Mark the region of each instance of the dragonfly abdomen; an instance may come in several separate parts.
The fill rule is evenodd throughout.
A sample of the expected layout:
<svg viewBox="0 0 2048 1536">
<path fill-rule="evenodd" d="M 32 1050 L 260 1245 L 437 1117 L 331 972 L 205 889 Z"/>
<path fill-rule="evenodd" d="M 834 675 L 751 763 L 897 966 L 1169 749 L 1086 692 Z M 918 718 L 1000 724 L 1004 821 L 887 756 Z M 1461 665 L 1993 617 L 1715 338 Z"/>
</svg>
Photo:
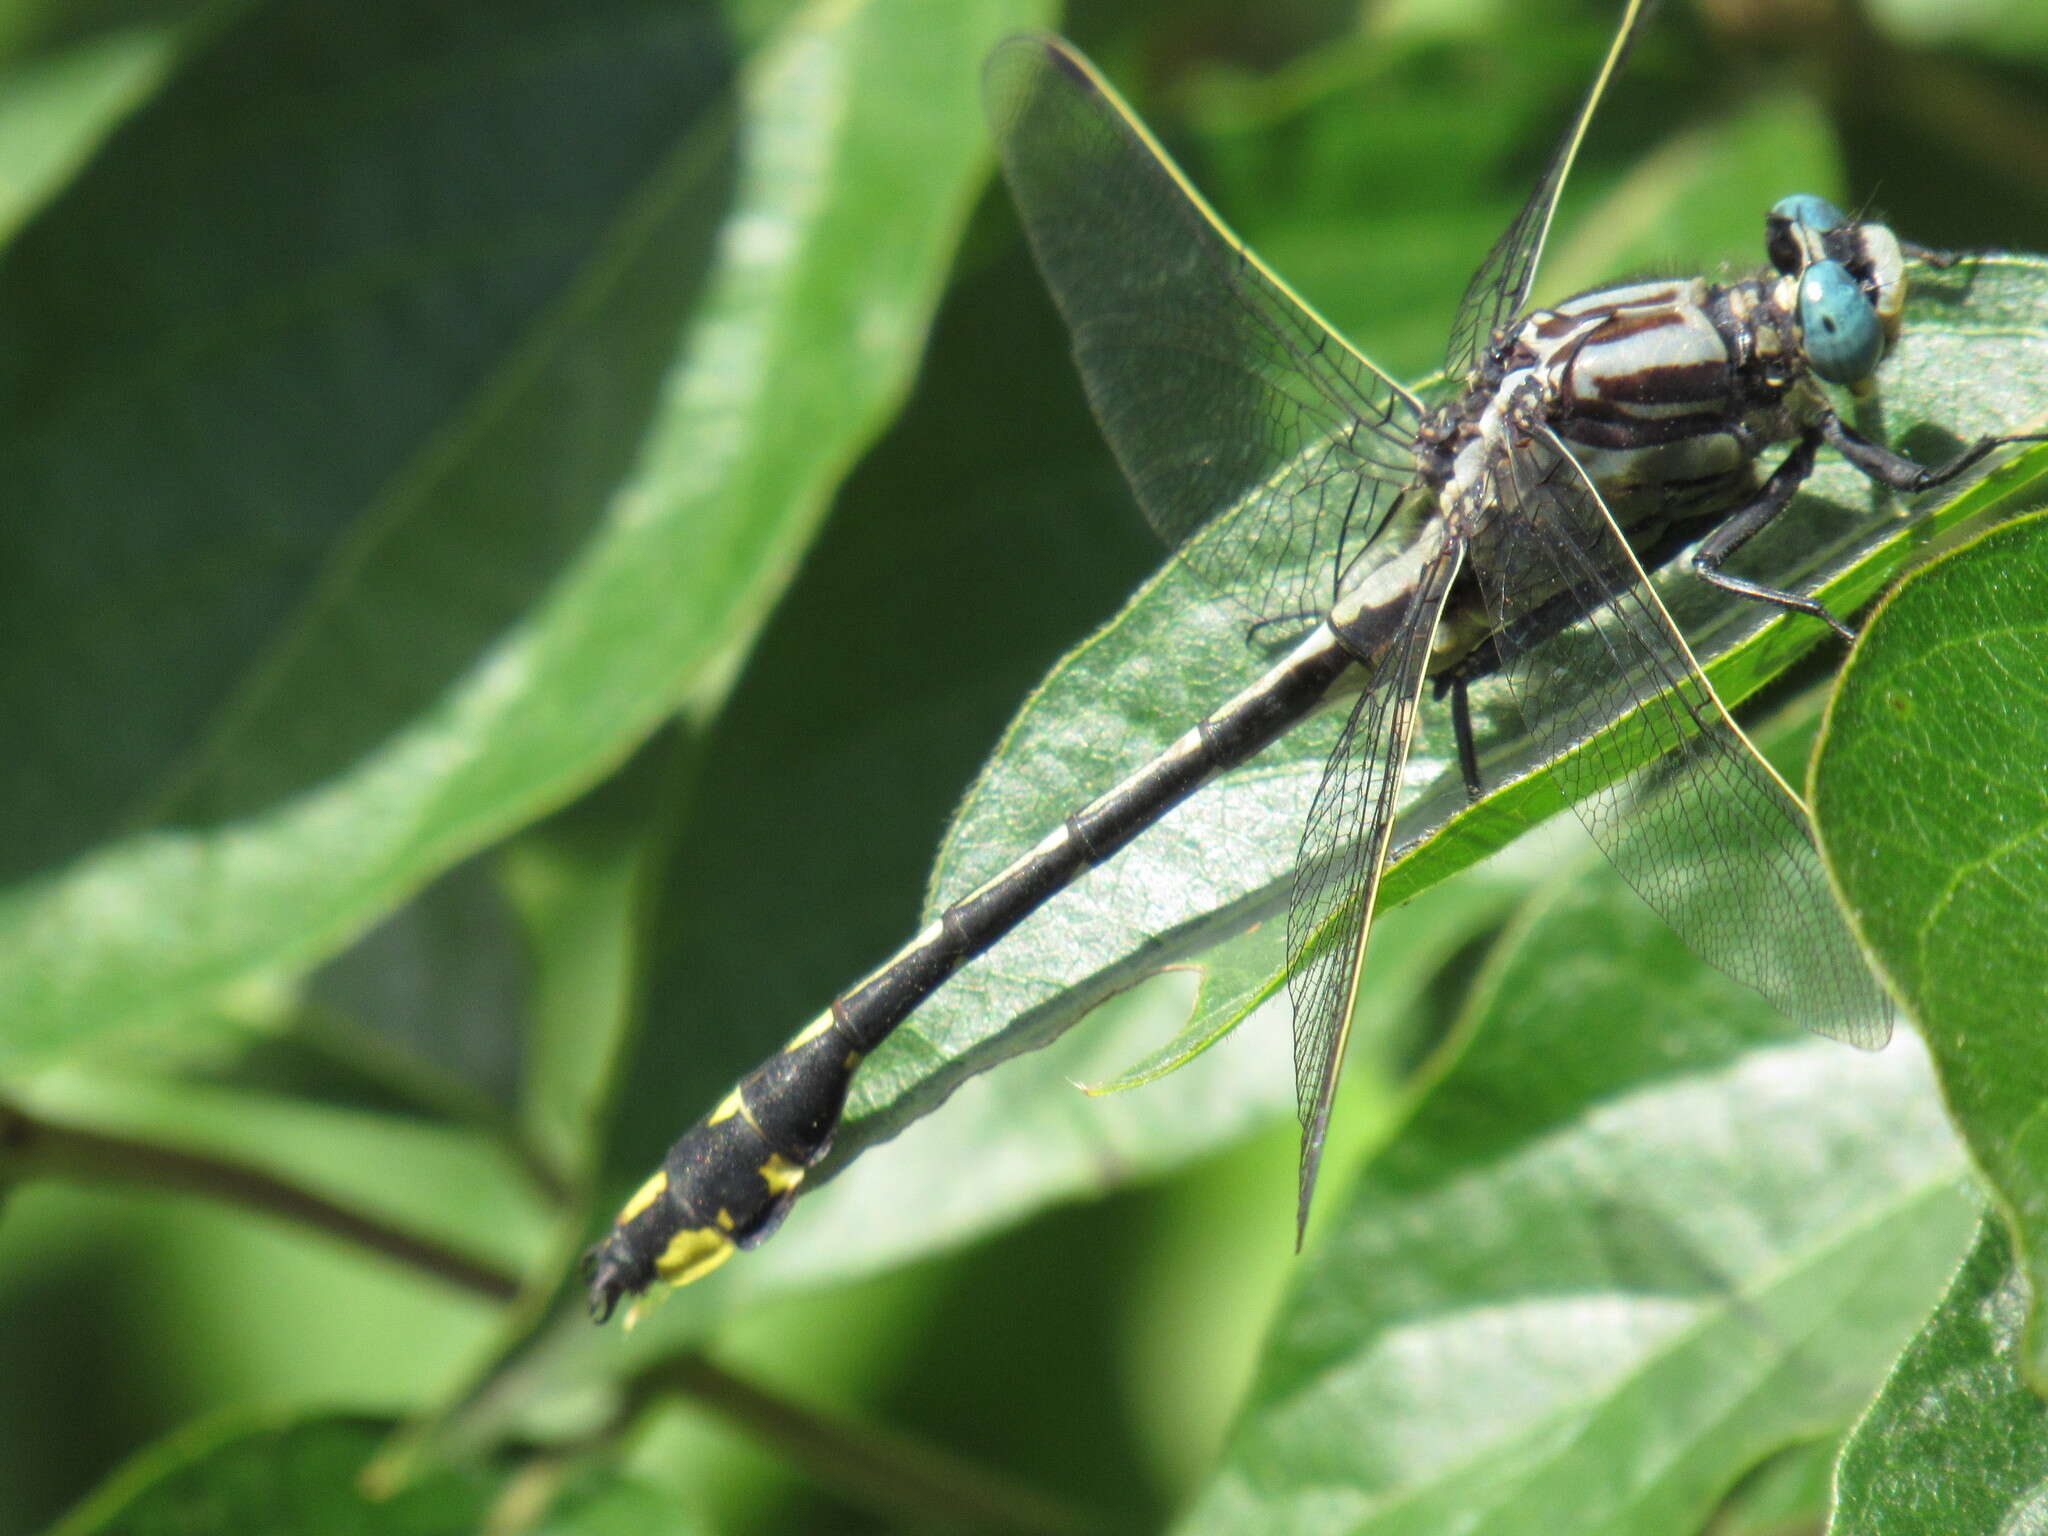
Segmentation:
<svg viewBox="0 0 2048 1536">
<path fill-rule="evenodd" d="M 1164 752 L 1076 811 L 1028 852 L 944 911 L 881 967 L 841 995 L 783 1049 L 741 1080 L 721 1104 L 674 1143 L 657 1173 L 632 1196 L 585 1262 L 593 1315 L 604 1321 L 622 1296 L 639 1294 L 657 1281 L 689 1283 L 772 1234 L 793 1202 L 807 1172 L 830 1150 L 855 1068 L 920 1004 L 967 961 L 996 943 L 1085 869 L 1103 862 L 1215 776 L 1249 759 L 1316 709 L 1363 657 L 1357 635 L 1341 635 L 1324 623 L 1255 683 L 1178 738 Z"/>
</svg>

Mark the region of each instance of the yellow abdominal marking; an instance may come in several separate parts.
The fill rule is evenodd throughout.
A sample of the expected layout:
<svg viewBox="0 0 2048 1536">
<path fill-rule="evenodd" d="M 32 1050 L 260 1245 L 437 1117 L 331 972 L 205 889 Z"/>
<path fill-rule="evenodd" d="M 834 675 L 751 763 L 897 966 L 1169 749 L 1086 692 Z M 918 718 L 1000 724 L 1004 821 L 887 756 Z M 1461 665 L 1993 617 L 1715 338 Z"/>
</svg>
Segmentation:
<svg viewBox="0 0 2048 1536">
<path fill-rule="evenodd" d="M 779 1196 L 796 1188 L 803 1181 L 805 1169 L 777 1153 L 760 1166 L 758 1173 L 771 1194 Z"/>
<path fill-rule="evenodd" d="M 660 1170 L 647 1179 L 622 1208 L 616 1219 L 616 1224 L 623 1225 L 641 1214 L 668 1189 L 668 1179 L 665 1170 Z"/>
<path fill-rule="evenodd" d="M 810 1043 L 831 1028 L 833 1020 L 830 1011 L 820 1016 L 804 1028 L 783 1047 L 784 1053 L 793 1052 Z"/>
<path fill-rule="evenodd" d="M 687 1229 L 678 1233 L 654 1264 L 657 1276 L 675 1286 L 687 1285 L 709 1273 L 727 1260 L 736 1250 L 731 1238 L 722 1231 L 707 1227 Z"/>
<path fill-rule="evenodd" d="M 715 1125 L 724 1121 L 741 1112 L 744 1108 L 739 1088 L 735 1087 L 720 1103 L 707 1119 L 707 1124 Z"/>
</svg>

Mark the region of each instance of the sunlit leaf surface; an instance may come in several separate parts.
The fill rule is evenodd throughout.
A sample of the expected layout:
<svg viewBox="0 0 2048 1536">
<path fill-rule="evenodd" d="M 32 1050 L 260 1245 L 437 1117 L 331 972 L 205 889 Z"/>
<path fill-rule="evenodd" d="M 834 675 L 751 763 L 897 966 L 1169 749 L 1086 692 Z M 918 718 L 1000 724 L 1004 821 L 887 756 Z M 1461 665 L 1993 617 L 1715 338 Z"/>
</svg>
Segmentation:
<svg viewBox="0 0 2048 1536">
<path fill-rule="evenodd" d="M 2024 1234 L 2024 1261 L 2037 1294 L 2048 1275 L 2048 1129 L 2048 775 L 2048 605 L 2048 517 L 2035 515 L 1989 532 L 1908 578 L 1873 619 L 1834 703 L 1815 770 L 1815 806 L 1824 841 L 1854 915 L 1929 1043 L 1959 1127 Z"/>
<path fill-rule="evenodd" d="M 1336 1214 L 1270 1336 L 1262 1369 L 1221 1469 L 1185 1531 L 1520 1532 L 1534 1529 L 1650 1535 L 1693 1531 L 1741 1476 L 1779 1447 L 1848 1424 L 1949 1274 L 1977 1209 L 1922 1054 L 1904 1039 L 1877 1056 L 1802 1035 L 1775 1020 L 1756 997 L 1702 969 L 1610 873 L 1587 873 L 1539 901 L 1489 968 L 1470 1044 Z"/>
</svg>

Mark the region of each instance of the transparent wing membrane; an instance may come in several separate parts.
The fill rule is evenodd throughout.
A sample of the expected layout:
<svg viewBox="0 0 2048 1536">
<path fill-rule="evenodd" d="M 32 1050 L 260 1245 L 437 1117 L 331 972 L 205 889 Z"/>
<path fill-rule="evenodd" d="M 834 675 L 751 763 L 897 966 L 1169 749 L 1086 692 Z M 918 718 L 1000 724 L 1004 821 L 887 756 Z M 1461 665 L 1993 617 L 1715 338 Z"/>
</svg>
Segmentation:
<svg viewBox="0 0 2048 1536">
<path fill-rule="evenodd" d="M 1070 331 L 1077 362 L 1096 415 L 1148 519 L 1210 582 L 1232 595 L 1253 619 L 1319 612 L 1331 603 L 1336 576 L 1371 537 L 1415 468 L 1411 445 L 1421 412 L 1412 396 L 1351 349 L 1223 227 L 1104 81 L 1057 38 L 1011 38 L 991 56 L 984 82 L 998 154 L 1040 266 Z"/>
<path fill-rule="evenodd" d="M 1298 1216 L 1304 1227 L 1355 1007 L 1376 896 L 1436 626 L 1467 550 L 1502 631 L 1491 641 L 1537 744 L 1593 835 L 1642 896 L 1703 956 L 1814 1030 L 1871 1046 L 1888 1038 L 1892 1013 L 1835 906 L 1798 801 L 1726 716 L 1591 485 L 1554 437 L 1500 452 L 1494 470 L 1498 503 L 1476 528 L 1442 538 L 1328 761 L 1304 830 L 1287 933 L 1298 1105 L 1303 1131 Z M 1348 347 L 1224 228 L 1105 83 L 1057 39 L 1030 36 L 1006 43 L 989 61 L 987 91 L 999 155 L 1041 267 L 1072 334 L 1076 359 L 1103 430 L 1155 529 L 1255 617 L 1319 611 L 1415 474 L 1416 400 Z M 1469 283 L 1448 347 L 1453 377 L 1470 371 L 1493 333 L 1524 307 L 1560 191 L 1603 94 L 1644 25 L 1655 0 L 1631 0 L 1598 76 L 1536 189 Z"/>
<path fill-rule="evenodd" d="M 1332 751 L 1305 824 L 1290 907 L 1287 944 L 1298 1110 L 1303 1129 L 1299 1180 L 1298 1233 L 1305 1229 L 1338 1077 L 1350 1034 L 1378 885 L 1390 844 L 1394 816 L 1436 628 L 1461 563 L 1462 547 L 1447 543 L 1422 574 L 1389 644 Z"/>
<path fill-rule="evenodd" d="M 1869 1048 L 1884 1044 L 1892 1028 L 1892 1005 L 1868 969 L 1828 885 L 1802 805 L 1727 716 L 1599 496 L 1564 446 L 1547 433 L 1494 462 L 1501 511 L 1472 536 L 1471 560 L 1499 627 L 1494 643 L 1527 727 L 1594 839 L 1643 899 L 1708 963 L 1752 987 L 1806 1028 Z"/>
<path fill-rule="evenodd" d="M 1460 302 L 1447 344 L 1446 377 L 1460 381 L 1470 373 L 1495 330 L 1520 313 L 1531 291 L 1557 201 L 1596 110 L 1655 6 L 1655 0 L 1630 0 L 1604 62 L 1581 107 L 1534 190 L 1473 275 Z"/>
</svg>

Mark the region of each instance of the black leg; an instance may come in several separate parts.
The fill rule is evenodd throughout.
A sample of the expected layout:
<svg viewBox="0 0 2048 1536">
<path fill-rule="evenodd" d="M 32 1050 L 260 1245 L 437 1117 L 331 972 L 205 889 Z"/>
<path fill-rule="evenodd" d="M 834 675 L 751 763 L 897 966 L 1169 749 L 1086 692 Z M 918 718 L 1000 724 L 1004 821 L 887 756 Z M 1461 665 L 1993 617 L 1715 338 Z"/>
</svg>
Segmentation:
<svg viewBox="0 0 2048 1536">
<path fill-rule="evenodd" d="M 1915 494 L 1943 485 L 1971 469 L 1996 449 L 2014 443 L 2048 441 L 2048 433 L 1981 437 L 1945 465 L 1930 470 L 1907 457 L 1861 436 L 1831 412 L 1822 422 L 1820 430 L 1830 446 L 1867 477 L 1902 494 Z"/>
<path fill-rule="evenodd" d="M 1302 640 L 1325 615 L 1322 611 L 1305 610 L 1261 619 L 1249 625 L 1245 632 L 1245 643 L 1252 648 L 1262 650 L 1278 650 Z"/>
<path fill-rule="evenodd" d="M 1449 679 L 1450 707 L 1454 734 L 1460 767 L 1469 801 L 1477 802 L 1483 790 L 1470 714 L 1468 677 L 1462 672 L 1454 672 Z"/>
<path fill-rule="evenodd" d="M 1692 570 L 1703 581 L 1740 596 L 1818 618 L 1846 639 L 1854 639 L 1854 632 L 1817 600 L 1723 572 L 1722 563 L 1784 510 L 1813 469 L 1821 431 L 1808 430 L 1750 501 L 1719 522 L 1692 558 Z"/>
<path fill-rule="evenodd" d="M 1900 240 L 1901 253 L 1909 259 L 1916 259 L 1934 268 L 1943 269 L 1955 266 L 1962 257 L 1957 253 L 1926 247 L 1910 241 Z"/>
</svg>

